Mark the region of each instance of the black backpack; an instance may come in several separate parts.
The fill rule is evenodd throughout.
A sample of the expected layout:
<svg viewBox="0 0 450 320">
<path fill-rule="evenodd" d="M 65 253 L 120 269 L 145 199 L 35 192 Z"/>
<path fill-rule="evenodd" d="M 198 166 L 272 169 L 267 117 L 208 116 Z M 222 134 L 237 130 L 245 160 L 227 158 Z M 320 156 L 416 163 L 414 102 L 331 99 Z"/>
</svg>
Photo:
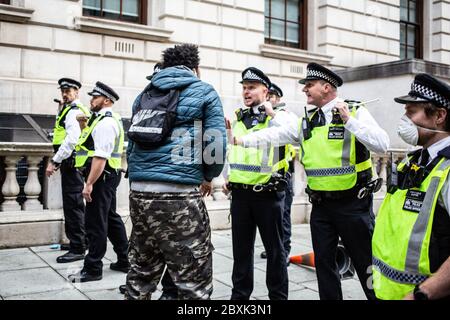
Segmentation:
<svg viewBox="0 0 450 320">
<path fill-rule="evenodd" d="M 154 148 L 163 144 L 166 139 L 171 133 L 175 124 L 177 107 L 179 98 L 180 91 L 175 89 L 171 90 L 162 90 L 150 84 L 143 92 L 139 102 L 133 114 L 130 127 L 127 134 L 129 139 L 136 143 L 140 147 L 146 149 Z"/>
</svg>

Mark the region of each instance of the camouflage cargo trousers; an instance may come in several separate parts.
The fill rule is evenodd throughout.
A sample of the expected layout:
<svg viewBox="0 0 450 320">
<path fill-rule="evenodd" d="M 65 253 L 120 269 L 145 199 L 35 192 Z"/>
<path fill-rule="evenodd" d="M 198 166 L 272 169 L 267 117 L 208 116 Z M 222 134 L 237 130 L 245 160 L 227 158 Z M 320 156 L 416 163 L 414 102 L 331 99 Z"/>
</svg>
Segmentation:
<svg viewBox="0 0 450 320">
<path fill-rule="evenodd" d="M 130 245 L 128 254 L 131 267 L 126 280 L 127 291 L 125 298 L 130 300 L 139 299 L 151 299 L 151 295 L 155 291 L 164 270 L 165 266 L 178 289 L 178 299 L 209 299 L 212 293 L 212 252 L 214 248 L 211 242 L 211 233 L 209 217 L 205 204 L 199 192 L 183 193 L 146 193 L 130 191 L 130 214 L 133 226 L 130 239 Z"/>
</svg>

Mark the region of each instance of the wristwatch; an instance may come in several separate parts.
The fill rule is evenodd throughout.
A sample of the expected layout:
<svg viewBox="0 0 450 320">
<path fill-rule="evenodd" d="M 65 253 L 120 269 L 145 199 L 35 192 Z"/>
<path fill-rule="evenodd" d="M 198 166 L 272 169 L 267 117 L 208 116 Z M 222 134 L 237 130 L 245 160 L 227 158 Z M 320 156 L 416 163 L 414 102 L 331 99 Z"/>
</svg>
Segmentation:
<svg viewBox="0 0 450 320">
<path fill-rule="evenodd" d="M 416 285 L 413 292 L 414 300 L 429 300 L 429 298 L 427 294 L 420 289 L 419 285 Z"/>
</svg>

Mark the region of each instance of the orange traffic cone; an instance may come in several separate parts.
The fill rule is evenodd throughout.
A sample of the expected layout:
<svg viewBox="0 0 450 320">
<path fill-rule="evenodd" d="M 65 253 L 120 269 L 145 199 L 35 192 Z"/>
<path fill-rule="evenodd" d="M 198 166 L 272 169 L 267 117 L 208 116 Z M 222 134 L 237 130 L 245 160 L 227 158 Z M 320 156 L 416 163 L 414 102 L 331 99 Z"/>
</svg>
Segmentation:
<svg viewBox="0 0 450 320">
<path fill-rule="evenodd" d="M 291 256 L 290 258 L 290 262 L 296 264 L 301 264 L 306 266 L 315 267 L 314 252 L 311 252 L 306 254 L 295 256 Z"/>
</svg>

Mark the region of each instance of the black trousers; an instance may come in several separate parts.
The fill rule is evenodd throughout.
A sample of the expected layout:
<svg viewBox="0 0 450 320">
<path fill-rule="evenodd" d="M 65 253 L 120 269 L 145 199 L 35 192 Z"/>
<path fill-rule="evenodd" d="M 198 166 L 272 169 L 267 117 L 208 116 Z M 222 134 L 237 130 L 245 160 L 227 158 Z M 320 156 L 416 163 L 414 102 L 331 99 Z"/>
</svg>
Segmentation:
<svg viewBox="0 0 450 320">
<path fill-rule="evenodd" d="M 70 242 L 70 252 L 81 254 L 85 252 L 86 246 L 85 219 L 85 206 L 82 195 L 82 191 L 84 186 L 84 182 L 82 176 L 73 166 L 73 157 L 70 157 L 69 159 L 62 161 L 60 169 L 61 171 L 62 192 L 64 219 L 65 217 L 65 233 Z"/>
<path fill-rule="evenodd" d="M 84 260 L 84 269 L 93 274 L 101 274 L 103 265 L 102 261 L 107 249 L 107 237 L 111 241 L 114 250 L 118 257 L 118 261 L 127 261 L 128 241 L 124 224 L 120 216 L 116 211 L 116 191 L 121 179 L 120 174 L 114 173 L 109 174 L 103 173 L 94 185 L 91 197 L 93 202 L 87 202 L 86 207 L 86 224 L 87 236 L 89 240 L 89 251 Z"/>
<path fill-rule="evenodd" d="M 375 300 L 375 295 L 370 282 L 372 259 L 371 241 L 374 227 L 374 216 L 372 208 L 373 197 L 370 196 L 360 200 L 355 197 L 351 197 L 337 200 L 324 200 L 319 204 L 313 203 L 310 223 L 313 248 L 315 255 L 316 270 L 318 281 L 320 300 L 343 300 L 339 273 L 336 262 L 336 257 L 338 242 L 340 237 L 353 263 L 366 296 L 370 300 Z"/>
<path fill-rule="evenodd" d="M 284 193 L 270 192 L 266 192 L 256 193 L 250 190 L 233 190 L 231 203 L 233 256 L 234 260 L 232 278 L 233 286 L 231 299 L 236 300 L 248 300 L 253 290 L 254 272 L 254 246 L 257 227 L 267 254 L 267 260 L 266 283 L 269 293 L 269 298 L 273 300 L 284 300 L 288 298 L 288 277 L 286 261 L 286 254 L 283 245 L 282 215 L 284 206 Z"/>
<path fill-rule="evenodd" d="M 291 249 L 291 237 L 292 233 L 291 216 L 291 208 L 293 200 L 293 194 L 294 196 L 292 179 L 290 176 L 288 179 L 288 183 L 287 187 L 285 191 L 285 196 L 283 216 L 283 245 L 287 256 L 289 256 Z"/>
</svg>

